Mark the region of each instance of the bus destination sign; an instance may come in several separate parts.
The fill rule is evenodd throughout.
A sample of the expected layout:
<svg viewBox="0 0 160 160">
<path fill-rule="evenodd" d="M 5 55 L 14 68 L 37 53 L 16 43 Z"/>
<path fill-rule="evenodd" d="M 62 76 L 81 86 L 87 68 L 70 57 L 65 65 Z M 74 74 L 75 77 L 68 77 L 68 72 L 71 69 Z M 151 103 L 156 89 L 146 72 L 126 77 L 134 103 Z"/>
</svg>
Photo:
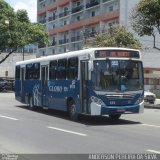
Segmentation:
<svg viewBox="0 0 160 160">
<path fill-rule="evenodd" d="M 139 53 L 138 51 L 123 50 L 98 50 L 96 51 L 95 52 L 95 58 L 99 58 L 112 57 L 117 57 L 132 58 L 140 58 Z"/>
</svg>

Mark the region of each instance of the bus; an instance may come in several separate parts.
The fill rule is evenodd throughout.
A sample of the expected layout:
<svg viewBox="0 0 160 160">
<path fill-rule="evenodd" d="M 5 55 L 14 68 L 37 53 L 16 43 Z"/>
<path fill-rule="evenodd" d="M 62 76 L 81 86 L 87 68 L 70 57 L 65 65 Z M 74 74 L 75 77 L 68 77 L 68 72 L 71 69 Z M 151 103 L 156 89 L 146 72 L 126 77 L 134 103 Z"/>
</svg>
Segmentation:
<svg viewBox="0 0 160 160">
<path fill-rule="evenodd" d="M 38 107 L 63 111 L 68 112 L 69 116 L 72 120 L 77 120 L 78 116 L 81 114 L 93 116 L 101 116 L 105 115 L 114 120 L 118 120 L 122 114 L 126 114 L 143 113 L 144 107 L 144 89 L 143 66 L 141 59 L 141 55 L 139 50 L 123 48 L 92 48 L 75 51 L 54 55 L 47 56 L 29 60 L 17 62 L 15 68 L 15 99 L 27 105 L 31 109 Z"/>
</svg>

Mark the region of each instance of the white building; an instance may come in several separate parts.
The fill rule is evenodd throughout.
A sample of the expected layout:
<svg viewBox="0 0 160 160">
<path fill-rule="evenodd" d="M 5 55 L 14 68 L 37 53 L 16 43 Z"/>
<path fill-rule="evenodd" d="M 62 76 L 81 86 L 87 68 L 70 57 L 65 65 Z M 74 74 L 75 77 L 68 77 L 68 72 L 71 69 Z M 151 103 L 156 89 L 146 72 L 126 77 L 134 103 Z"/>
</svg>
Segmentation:
<svg viewBox="0 0 160 160">
<path fill-rule="evenodd" d="M 34 53 L 26 53 L 25 51 L 24 55 L 24 57 L 22 53 L 12 53 L 4 62 L 0 64 L 0 78 L 10 79 L 14 79 L 15 75 L 15 63 L 19 61 L 23 61 L 23 59 L 26 60 L 36 58 L 36 54 Z M 0 60 L 1 60 L 9 53 L 1 53 L 0 56 Z"/>
</svg>

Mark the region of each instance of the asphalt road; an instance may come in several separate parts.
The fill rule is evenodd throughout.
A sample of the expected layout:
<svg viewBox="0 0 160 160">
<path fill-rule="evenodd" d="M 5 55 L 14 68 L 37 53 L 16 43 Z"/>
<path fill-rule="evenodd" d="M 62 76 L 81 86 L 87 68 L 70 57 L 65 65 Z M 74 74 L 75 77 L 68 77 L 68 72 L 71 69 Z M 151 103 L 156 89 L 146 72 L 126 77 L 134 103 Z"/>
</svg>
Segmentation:
<svg viewBox="0 0 160 160">
<path fill-rule="evenodd" d="M 61 112 L 41 110 L 31 111 L 25 107 L 27 106 L 15 101 L 13 93 L 0 93 L 0 153 L 32 154 L 62 154 L 103 153 L 160 153 L 160 109 L 145 109 L 145 112 L 142 114 L 128 115 L 122 115 L 122 116 L 119 122 L 112 122 L 106 117 L 87 117 L 81 116 L 79 121 L 77 122 L 70 121 L 68 117 L 65 113 Z"/>
</svg>

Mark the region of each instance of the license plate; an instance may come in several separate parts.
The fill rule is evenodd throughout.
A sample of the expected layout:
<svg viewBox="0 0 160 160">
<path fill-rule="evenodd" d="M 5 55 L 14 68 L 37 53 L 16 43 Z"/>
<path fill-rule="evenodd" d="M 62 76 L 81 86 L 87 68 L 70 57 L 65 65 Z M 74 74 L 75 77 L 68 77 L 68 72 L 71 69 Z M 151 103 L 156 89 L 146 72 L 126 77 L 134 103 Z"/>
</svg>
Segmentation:
<svg viewBox="0 0 160 160">
<path fill-rule="evenodd" d="M 120 108 L 116 110 L 118 111 L 116 112 L 125 112 L 126 110 L 127 109 Z"/>
</svg>

